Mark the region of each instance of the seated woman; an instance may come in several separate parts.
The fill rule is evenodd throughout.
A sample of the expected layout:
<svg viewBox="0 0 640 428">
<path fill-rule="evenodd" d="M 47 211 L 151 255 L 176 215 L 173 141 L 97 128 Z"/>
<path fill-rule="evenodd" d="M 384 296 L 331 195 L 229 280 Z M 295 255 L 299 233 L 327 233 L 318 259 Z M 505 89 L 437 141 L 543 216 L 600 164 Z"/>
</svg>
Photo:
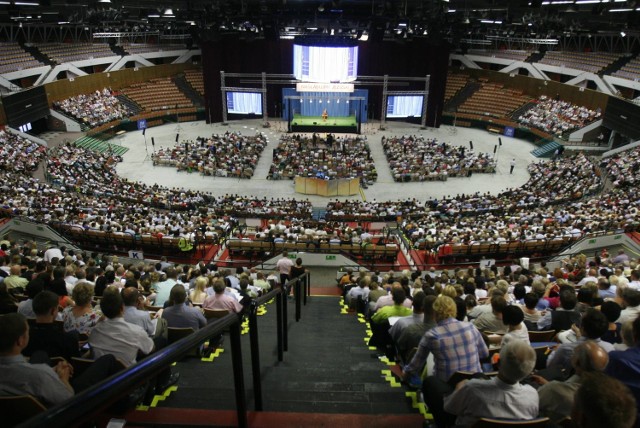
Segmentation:
<svg viewBox="0 0 640 428">
<path fill-rule="evenodd" d="M 74 288 L 72 292 L 72 296 L 76 306 L 69 306 L 63 310 L 62 314 L 63 322 L 63 327 L 65 332 L 75 332 L 88 335 L 99 320 L 101 315 L 93 309 L 91 302 L 93 297 L 93 287 L 89 284 L 85 282 L 79 282 Z"/>
</svg>

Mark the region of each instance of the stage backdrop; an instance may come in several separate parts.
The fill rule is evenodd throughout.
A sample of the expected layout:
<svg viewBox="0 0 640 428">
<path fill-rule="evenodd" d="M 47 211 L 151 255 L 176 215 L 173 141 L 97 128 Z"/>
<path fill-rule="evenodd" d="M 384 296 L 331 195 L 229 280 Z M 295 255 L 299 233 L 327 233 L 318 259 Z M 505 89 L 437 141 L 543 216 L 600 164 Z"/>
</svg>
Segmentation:
<svg viewBox="0 0 640 428">
<path fill-rule="evenodd" d="M 260 73 L 293 74 L 293 41 L 268 38 L 261 40 L 241 40 L 237 34 L 223 35 L 213 32 L 203 32 L 201 45 L 205 92 L 205 104 L 208 119 L 217 122 L 222 119 L 220 81 L 220 71 L 240 73 Z M 431 74 L 427 115 L 427 126 L 439 126 L 443 107 L 450 47 L 440 36 L 426 39 L 417 39 L 405 42 L 395 41 L 368 41 L 359 43 L 358 75 L 379 76 L 383 75 L 421 77 Z M 367 114 L 371 117 L 379 119 L 381 110 L 382 88 L 379 84 L 362 85 L 360 88 L 369 90 Z M 269 117 L 279 117 L 282 105 L 282 93 L 278 87 L 268 86 L 267 104 Z M 424 85 L 416 81 L 400 85 L 389 85 L 389 91 L 424 91 Z"/>
<path fill-rule="evenodd" d="M 300 114 L 304 116 L 321 116 L 325 108 L 329 117 L 345 117 L 354 115 L 363 123 L 367 122 L 368 90 L 357 89 L 352 93 L 314 92 L 297 92 L 295 88 L 283 88 L 282 92 L 283 106 L 282 117 L 287 120 L 291 120 L 294 114 Z M 346 100 L 350 97 L 360 97 L 365 100 Z M 287 100 L 287 96 L 302 97 L 302 99 L 295 99 Z"/>
</svg>

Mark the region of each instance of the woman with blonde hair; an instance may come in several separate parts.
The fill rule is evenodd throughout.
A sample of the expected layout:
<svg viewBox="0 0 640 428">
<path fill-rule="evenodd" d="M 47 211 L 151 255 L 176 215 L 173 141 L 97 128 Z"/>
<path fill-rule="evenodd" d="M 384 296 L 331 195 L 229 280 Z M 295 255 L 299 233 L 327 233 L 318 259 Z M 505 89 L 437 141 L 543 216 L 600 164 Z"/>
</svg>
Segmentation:
<svg viewBox="0 0 640 428">
<path fill-rule="evenodd" d="M 206 298 L 207 294 L 206 289 L 209 283 L 209 279 L 204 276 L 198 276 L 195 281 L 195 287 L 191 292 L 189 297 L 190 301 L 194 304 L 202 304 Z"/>
<path fill-rule="evenodd" d="M 94 294 L 93 290 L 93 286 L 86 282 L 78 282 L 75 286 L 72 292 L 72 298 L 76 305 L 67 307 L 62 311 L 63 325 L 65 332 L 70 332 L 75 331 L 79 334 L 83 334 L 88 335 L 95 326 L 102 315 L 94 310 L 92 304 L 92 299 Z"/>
</svg>

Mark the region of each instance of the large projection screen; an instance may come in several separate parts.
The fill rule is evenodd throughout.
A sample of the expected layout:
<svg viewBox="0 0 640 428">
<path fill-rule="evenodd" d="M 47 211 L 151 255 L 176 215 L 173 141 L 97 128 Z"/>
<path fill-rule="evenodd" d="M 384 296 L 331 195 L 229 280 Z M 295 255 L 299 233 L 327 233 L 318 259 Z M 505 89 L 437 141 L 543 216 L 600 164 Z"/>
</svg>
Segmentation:
<svg viewBox="0 0 640 428">
<path fill-rule="evenodd" d="M 293 72 L 296 79 L 302 81 L 326 83 L 335 82 L 348 82 L 356 80 L 357 76 L 358 50 L 358 46 L 343 46 L 339 47 L 327 46 L 310 46 L 295 44 L 293 47 Z"/>
</svg>

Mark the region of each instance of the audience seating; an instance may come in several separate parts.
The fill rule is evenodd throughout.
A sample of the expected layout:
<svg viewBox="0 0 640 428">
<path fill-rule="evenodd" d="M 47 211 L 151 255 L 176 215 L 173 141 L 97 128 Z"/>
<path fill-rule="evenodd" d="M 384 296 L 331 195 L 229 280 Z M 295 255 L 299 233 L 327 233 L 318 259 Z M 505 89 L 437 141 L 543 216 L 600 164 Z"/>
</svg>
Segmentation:
<svg viewBox="0 0 640 428">
<path fill-rule="evenodd" d="M 46 407 L 31 395 L 22 395 L 20 396 L 0 396 L 0 413 L 2 416 L 2 420 L 3 426 L 13 427 L 46 410 Z"/>
<path fill-rule="evenodd" d="M 507 59 L 517 61 L 524 61 L 531 55 L 532 51 L 522 50 L 504 50 L 500 49 L 496 50 L 491 50 L 469 49 L 467 53 L 470 55 L 476 55 L 492 57 L 497 58 Z"/>
<path fill-rule="evenodd" d="M 516 90 L 506 89 L 501 85 L 484 82 L 479 90 L 461 104 L 458 110 L 459 112 L 483 115 L 497 117 L 505 117 L 531 100 L 531 98 Z"/>
<path fill-rule="evenodd" d="M 119 56 L 113 52 L 108 44 L 76 43 L 49 43 L 47 44 L 36 44 L 37 48 L 51 59 L 59 64 L 76 61 L 113 56 Z"/>
<path fill-rule="evenodd" d="M 550 422 L 549 418 L 540 418 L 532 420 L 506 420 L 486 418 L 482 418 L 472 426 L 475 428 L 494 428 L 517 427 L 535 428 L 548 426 L 549 422 Z"/>
<path fill-rule="evenodd" d="M 182 93 L 170 78 L 157 78 L 147 82 L 135 84 L 122 90 L 122 93 L 131 99 L 144 109 L 150 111 L 193 107 L 193 103 Z"/>
<path fill-rule="evenodd" d="M 445 102 L 449 101 L 455 95 L 464 87 L 465 87 L 468 81 L 468 76 L 463 74 L 455 74 L 449 73 L 447 76 L 447 81 L 445 89 Z"/>
<path fill-rule="evenodd" d="M 203 74 L 201 70 L 185 70 L 185 78 L 192 87 L 195 90 L 202 96 L 204 96 L 204 87 Z"/>
<path fill-rule="evenodd" d="M 613 73 L 612 72 L 612 76 L 619 77 L 636 81 L 640 80 L 640 56 L 637 56 L 630 61 L 621 68 Z"/>
<path fill-rule="evenodd" d="M 0 57 L 0 74 L 31 68 L 42 66 L 44 65 L 27 52 L 17 43 L 0 43 L 0 51 L 2 54 Z"/>
<path fill-rule="evenodd" d="M 545 55 L 539 63 L 581 70 L 593 73 L 598 73 L 619 58 L 621 54 L 609 52 L 580 52 L 558 51 L 547 51 Z"/>
</svg>

